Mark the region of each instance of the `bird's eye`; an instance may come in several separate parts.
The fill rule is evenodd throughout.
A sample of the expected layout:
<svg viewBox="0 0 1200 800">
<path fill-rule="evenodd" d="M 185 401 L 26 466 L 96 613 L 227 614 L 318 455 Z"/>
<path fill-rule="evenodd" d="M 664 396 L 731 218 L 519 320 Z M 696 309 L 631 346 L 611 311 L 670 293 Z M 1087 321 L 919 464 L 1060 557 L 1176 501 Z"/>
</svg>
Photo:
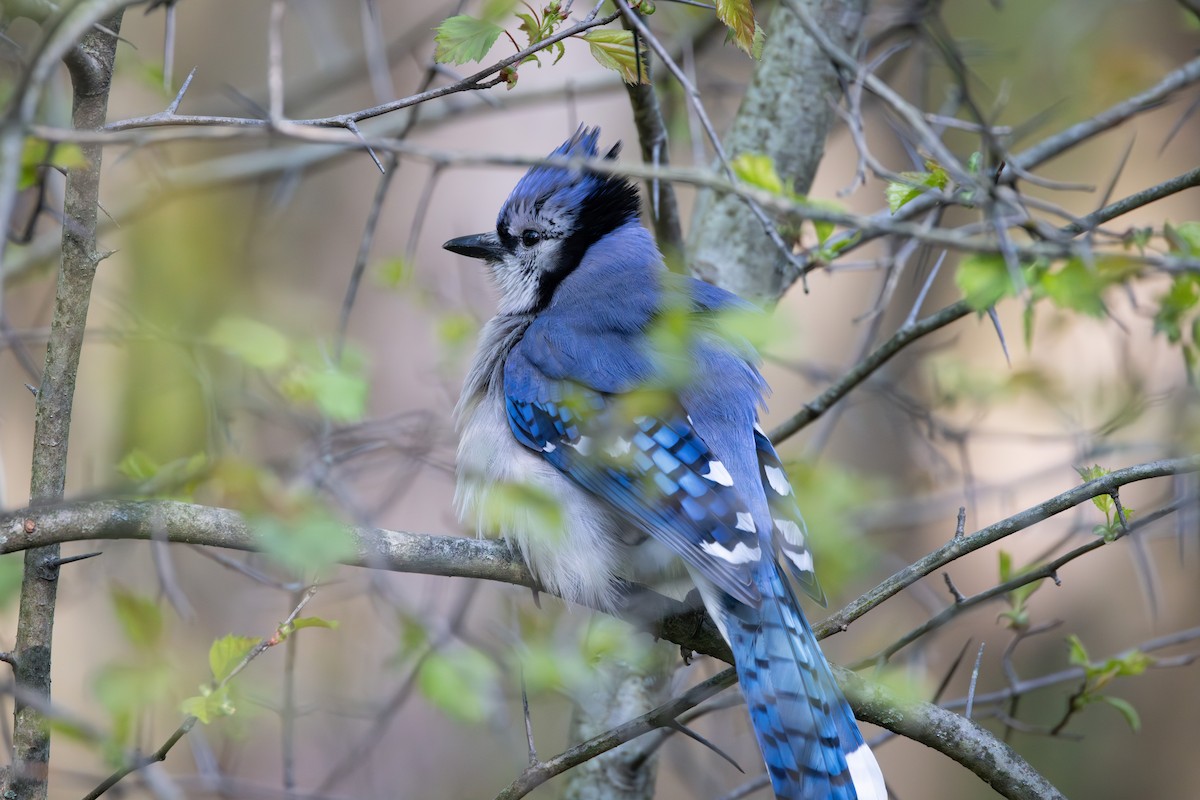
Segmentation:
<svg viewBox="0 0 1200 800">
<path fill-rule="evenodd" d="M 526 247 L 532 247 L 542 240 L 542 234 L 536 230 L 528 229 L 521 233 L 521 242 Z"/>
</svg>

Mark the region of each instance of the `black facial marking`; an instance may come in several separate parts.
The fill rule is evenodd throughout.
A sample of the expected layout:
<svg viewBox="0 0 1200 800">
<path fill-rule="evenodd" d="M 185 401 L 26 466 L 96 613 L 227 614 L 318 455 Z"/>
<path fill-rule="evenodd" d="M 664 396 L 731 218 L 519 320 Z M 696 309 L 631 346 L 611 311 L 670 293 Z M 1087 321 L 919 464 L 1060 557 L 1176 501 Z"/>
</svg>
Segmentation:
<svg viewBox="0 0 1200 800">
<path fill-rule="evenodd" d="M 565 277 L 577 267 L 588 248 L 620 226 L 638 219 L 640 211 L 639 197 L 636 187 L 625 179 L 615 176 L 598 176 L 591 176 L 595 186 L 583 202 L 575 221 L 575 230 L 563 239 L 559 248 L 557 261 L 553 268 L 542 273 L 539 287 L 536 311 L 544 308 L 551 300 L 555 290 Z"/>
</svg>

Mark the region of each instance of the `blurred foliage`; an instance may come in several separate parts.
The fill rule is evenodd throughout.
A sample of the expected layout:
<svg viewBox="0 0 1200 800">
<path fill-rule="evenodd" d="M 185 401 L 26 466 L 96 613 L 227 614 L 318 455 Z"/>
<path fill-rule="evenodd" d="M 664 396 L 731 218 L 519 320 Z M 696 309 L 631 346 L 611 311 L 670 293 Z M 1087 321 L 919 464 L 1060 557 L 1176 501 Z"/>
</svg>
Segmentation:
<svg viewBox="0 0 1200 800">
<path fill-rule="evenodd" d="M 932 382 L 932 401 L 935 407 L 950 409 L 962 406 L 983 406 L 1025 395 L 1052 401 L 1062 395 L 1062 388 L 1049 372 L 1035 365 L 1000 371 L 985 368 L 955 355 L 929 358 L 925 365 Z"/>
<path fill-rule="evenodd" d="M 102 746 L 105 756 L 110 763 L 117 764 L 123 761 L 126 749 L 131 745 L 137 723 L 141 715 L 165 701 L 174 687 L 175 671 L 169 660 L 164 640 L 165 622 L 157 601 L 131 592 L 117 584 L 110 590 L 110 599 L 128 647 L 120 658 L 101 665 L 93 676 L 92 683 L 95 696 L 109 715 L 110 731 Z"/>
<path fill-rule="evenodd" d="M 87 162 L 80 147 L 70 143 L 52 143 L 30 137 L 25 140 L 21 158 L 21 171 L 18 181 L 18 190 L 24 190 L 40 183 L 45 169 L 64 170 L 70 168 L 78 168 L 84 166 Z"/>
<path fill-rule="evenodd" d="M 197 348 L 231 303 L 253 302 L 233 233 L 238 215 L 238 200 L 205 196 L 165 204 L 129 231 L 128 260 L 130 270 L 126 311 L 139 334 L 128 343 L 125 394 L 120 407 L 123 418 L 120 452 L 140 451 L 156 463 L 166 463 L 198 453 L 209 453 L 223 447 L 225 418 L 215 405 L 227 379 Z"/>
<path fill-rule="evenodd" d="M 535 539 L 549 542 L 558 541 L 563 537 L 566 518 L 560 500 L 539 485 L 529 482 L 514 482 L 493 484 L 480 500 L 480 506 L 477 510 L 480 522 L 480 529 L 497 533 L 505 531 L 523 531 Z"/>
<path fill-rule="evenodd" d="M 463 645 L 431 653 L 422 664 L 418 673 L 418 686 L 423 696 L 431 703 L 452 717 L 466 723 L 478 723 L 486 720 L 494 714 L 500 703 L 499 682 L 499 669 L 489 657 L 480 650 Z"/>
<path fill-rule="evenodd" d="M 875 548 L 866 537 L 858 515 L 859 509 L 880 503 L 891 494 L 888 483 L 880 478 L 852 471 L 828 462 L 786 462 L 785 466 L 799 506 L 802 510 L 820 582 L 828 596 L 835 596 L 875 562 Z"/>
<path fill-rule="evenodd" d="M 18 597 L 24 573 L 24 554 L 18 552 L 0 555 L 0 610 L 7 608 Z"/>
<path fill-rule="evenodd" d="M 982 313 L 1007 297 L 1023 297 L 1025 301 L 1024 338 L 1027 348 L 1032 348 L 1034 331 L 1034 306 L 1039 300 L 1046 299 L 1056 308 L 1095 317 L 1104 317 L 1108 313 L 1103 296 L 1110 288 L 1120 285 L 1139 275 L 1142 269 L 1135 261 L 1118 255 L 1098 255 L 1086 261 L 1077 257 L 1054 263 L 1042 260 L 1023 265 L 1015 271 L 1003 255 L 983 253 L 968 255 L 961 260 L 955 275 L 956 282 L 968 305 Z"/>
</svg>

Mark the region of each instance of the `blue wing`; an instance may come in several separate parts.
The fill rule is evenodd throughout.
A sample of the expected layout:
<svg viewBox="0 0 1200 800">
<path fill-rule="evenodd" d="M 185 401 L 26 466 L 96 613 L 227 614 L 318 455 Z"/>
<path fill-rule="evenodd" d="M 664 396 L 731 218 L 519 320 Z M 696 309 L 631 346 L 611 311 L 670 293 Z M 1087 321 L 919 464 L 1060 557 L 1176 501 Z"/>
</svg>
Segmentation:
<svg viewBox="0 0 1200 800">
<path fill-rule="evenodd" d="M 732 477 L 693 428 L 689 418 L 678 403 L 651 413 L 633 413 L 620 396 L 607 395 L 572 383 L 545 380 L 538 385 L 535 398 L 522 391 L 506 391 L 506 406 L 511 430 L 521 443 L 536 452 L 578 484 L 620 510 L 634 523 L 661 541 L 720 588 L 743 603 L 757 606 L 759 599 L 753 572 L 762 555 L 753 518 L 734 488 Z"/>
<path fill-rule="evenodd" d="M 786 565 L 801 587 L 812 599 L 824 606 L 827 601 L 815 575 L 812 555 L 806 543 L 807 530 L 785 470 L 769 439 L 763 431 L 755 426 L 755 439 L 760 475 L 771 512 L 773 527 L 771 540 L 774 549 L 780 560 Z"/>
</svg>

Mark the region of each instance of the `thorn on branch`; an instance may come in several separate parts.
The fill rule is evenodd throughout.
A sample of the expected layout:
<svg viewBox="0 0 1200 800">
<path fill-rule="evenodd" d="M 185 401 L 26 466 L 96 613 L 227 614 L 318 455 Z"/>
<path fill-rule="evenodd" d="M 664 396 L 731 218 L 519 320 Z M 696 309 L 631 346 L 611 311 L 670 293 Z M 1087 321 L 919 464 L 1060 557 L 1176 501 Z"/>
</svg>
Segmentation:
<svg viewBox="0 0 1200 800">
<path fill-rule="evenodd" d="M 53 559 L 44 562 L 43 567 L 47 569 L 57 569 L 62 566 L 92 558 L 101 555 L 102 551 L 98 551 Z M 26 520 L 27 524 L 32 523 L 32 520 Z"/>
<path fill-rule="evenodd" d="M 1115 489 L 1108 493 L 1115 506 L 1118 517 L 1121 524 L 1123 533 L 1128 534 L 1130 530 L 1125 510 L 1120 500 L 1118 490 Z"/>
<path fill-rule="evenodd" d="M 7 663 L 15 669 L 16 665 L 16 654 L 10 651 L 0 651 L 0 662 Z"/>
<path fill-rule="evenodd" d="M 24 383 L 25 386 L 31 393 L 35 398 L 39 396 L 39 389 L 36 387 L 28 383 Z"/>
<path fill-rule="evenodd" d="M 965 506 L 960 506 L 958 512 L 954 539 L 961 539 L 965 534 L 966 514 L 966 510 Z"/>
<path fill-rule="evenodd" d="M 965 602 L 966 598 L 957 588 L 948 572 L 944 572 L 943 575 L 944 580 L 948 589 L 954 598 L 956 605 Z"/>
<path fill-rule="evenodd" d="M 527 738 L 528 752 L 528 763 L 531 768 L 536 768 L 540 763 L 537 753 L 534 737 L 526 682 L 523 667 L 520 672 L 520 681 L 523 712 Z"/>
<path fill-rule="evenodd" d="M 732 756 L 704 737 L 681 723 L 675 717 L 663 721 L 662 726 L 683 734 L 706 747 L 726 761 L 744 775 L 745 771 Z"/>
<path fill-rule="evenodd" d="M 976 688 L 981 666 L 982 657 L 986 642 L 981 642 L 971 677 L 966 706 L 964 714 L 965 718 L 969 720 L 972 716 Z"/>
<path fill-rule="evenodd" d="M 369 145 L 354 120 L 349 118 L 344 121 L 344 127 L 356 136 L 366 149 L 381 174 L 386 174 L 387 172 L 374 149 Z"/>
<path fill-rule="evenodd" d="M 176 95 L 173 100 L 168 106 L 165 113 L 169 115 L 175 115 L 177 110 L 195 75 L 197 68 L 193 67 L 184 81 L 179 91 Z"/>
</svg>

